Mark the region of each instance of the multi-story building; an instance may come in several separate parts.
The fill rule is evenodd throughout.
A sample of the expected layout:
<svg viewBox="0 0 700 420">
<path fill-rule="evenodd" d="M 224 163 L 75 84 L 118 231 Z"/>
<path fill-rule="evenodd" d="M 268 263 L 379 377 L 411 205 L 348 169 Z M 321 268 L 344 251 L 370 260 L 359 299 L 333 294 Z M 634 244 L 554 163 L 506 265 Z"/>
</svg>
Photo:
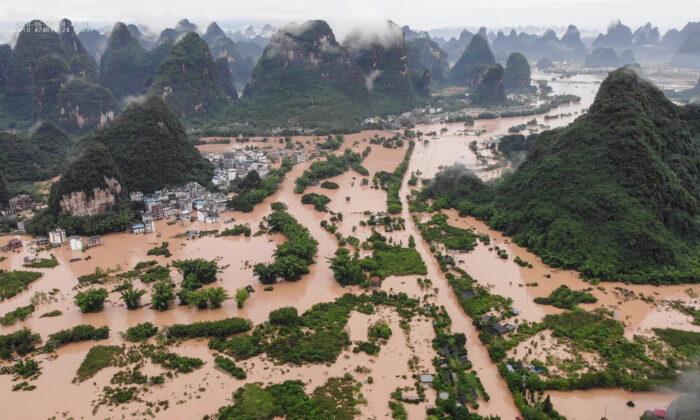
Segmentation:
<svg viewBox="0 0 700 420">
<path fill-rule="evenodd" d="M 162 203 L 160 202 L 155 202 L 152 206 L 151 210 L 152 214 L 154 220 L 160 220 L 164 218 L 164 207 Z"/>
<path fill-rule="evenodd" d="M 101 245 L 101 236 L 97 235 L 96 236 L 92 236 L 88 238 L 87 243 L 87 248 L 90 248 Z"/>
<path fill-rule="evenodd" d="M 81 250 L 83 247 L 83 242 L 81 237 L 79 236 L 70 236 L 68 239 L 71 250 Z"/>
<path fill-rule="evenodd" d="M 150 233 L 155 232 L 155 221 L 153 215 L 147 213 L 142 216 L 142 218 L 143 222 L 145 231 L 145 233 Z"/>
<path fill-rule="evenodd" d="M 54 245 L 58 245 L 63 244 L 66 240 L 66 233 L 64 229 L 60 228 L 56 228 L 54 231 L 50 231 L 49 234 L 49 243 Z"/>
</svg>

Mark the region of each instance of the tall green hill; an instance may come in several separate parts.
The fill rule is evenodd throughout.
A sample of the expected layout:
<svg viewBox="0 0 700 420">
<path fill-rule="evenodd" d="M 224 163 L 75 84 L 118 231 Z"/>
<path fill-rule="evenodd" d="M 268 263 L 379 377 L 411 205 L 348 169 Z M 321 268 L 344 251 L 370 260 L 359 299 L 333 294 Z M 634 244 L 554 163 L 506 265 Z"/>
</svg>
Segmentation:
<svg viewBox="0 0 700 420">
<path fill-rule="evenodd" d="M 8 182 L 20 182 L 46 180 L 59 174 L 71 148 L 71 144 L 66 133 L 54 124 L 50 122 L 44 122 L 31 133 L 24 133 L 0 132 L 0 169 Z"/>
<path fill-rule="evenodd" d="M 309 125 L 317 123 L 335 126 L 346 124 L 350 126 L 355 125 L 368 113 L 369 97 L 364 74 L 347 50 L 338 44 L 332 31 L 326 22 L 316 20 L 299 25 L 291 24 L 279 30 L 272 38 L 254 69 L 251 80 L 243 93 L 249 110 L 258 119 L 273 125 Z"/>
<path fill-rule="evenodd" d="M 524 55 L 520 53 L 514 52 L 509 55 L 506 65 L 503 77 L 504 89 L 507 91 L 525 91 L 529 89 L 531 82 L 531 72 L 529 64 Z"/>
<path fill-rule="evenodd" d="M 237 90 L 236 90 L 229 65 L 229 61 L 224 57 L 222 57 L 216 60 L 216 65 L 220 81 L 223 91 L 227 98 L 232 101 L 236 101 L 238 98 Z"/>
<path fill-rule="evenodd" d="M 454 84 L 475 88 L 478 85 L 481 79 L 486 72 L 488 68 L 495 64 L 495 59 L 489 47 L 488 42 L 485 38 L 476 33 L 472 38 L 460 58 L 450 71 L 450 78 Z"/>
<path fill-rule="evenodd" d="M 399 113 L 412 108 L 416 105 L 416 96 L 409 69 L 403 31 L 399 26 L 387 20 L 381 30 L 371 34 L 366 31 L 353 32 L 344 40 L 343 44 L 351 53 L 364 74 L 369 92 L 373 110 L 377 113 Z"/>
<path fill-rule="evenodd" d="M 60 28 L 59 32 L 60 38 L 65 54 L 66 61 L 73 75 L 89 82 L 96 83 L 98 79 L 97 67 L 95 61 L 85 48 L 75 32 L 74 28 L 71 21 L 67 19 L 63 19 L 60 23 Z"/>
<path fill-rule="evenodd" d="M 67 167 L 58 181 L 52 185 L 49 201 L 49 211 L 56 215 L 68 211 L 61 206 L 61 200 L 73 193 L 84 193 L 86 201 L 96 199 L 94 193 L 95 189 L 103 191 L 105 196 L 113 195 L 116 201 L 127 199 L 126 191 L 123 187 L 123 182 L 120 172 L 106 147 L 99 143 L 93 142 L 84 152 Z"/>
<path fill-rule="evenodd" d="M 35 72 L 41 58 L 47 56 L 57 57 L 52 62 L 61 66 L 60 71 L 68 67 L 64 60 L 66 56 L 58 34 L 41 21 L 33 20 L 25 25 L 20 32 L 8 65 L 8 79 L 4 104 L 7 113 L 17 120 L 31 120 L 34 114 L 34 94 L 41 91 L 35 88 Z M 42 72 L 54 72 L 44 67 Z M 43 64 L 48 64 L 45 60 Z"/>
<path fill-rule="evenodd" d="M 161 96 L 181 117 L 188 117 L 202 115 L 212 112 L 226 102 L 226 95 L 223 91 L 223 87 L 218 70 L 207 44 L 197 33 L 190 32 L 174 45 L 159 67 L 148 92 L 149 94 Z"/>
<path fill-rule="evenodd" d="M 118 102 L 106 87 L 79 79 L 73 79 L 63 85 L 59 90 L 57 96 L 57 123 L 66 130 L 73 133 L 85 132 L 103 126 L 115 118 L 118 111 Z"/>
<path fill-rule="evenodd" d="M 524 163 L 511 175 L 495 187 L 488 187 L 466 175 L 455 175 L 455 168 L 438 177 L 425 194 L 432 197 L 444 196 L 453 206 L 487 220 L 490 225 L 513 237 L 514 241 L 531 249 L 550 265 L 580 270 L 584 276 L 604 280 L 626 280 L 637 283 L 699 282 L 700 276 L 700 105 L 679 107 L 668 100 L 661 91 L 631 68 L 621 68 L 611 73 L 601 85 L 595 100 L 587 113 L 565 128 L 543 132 L 537 136 Z M 476 188 L 466 188 L 462 179 L 471 179 Z"/>
<path fill-rule="evenodd" d="M 177 116 L 159 96 L 151 95 L 142 102 L 133 103 L 123 110 L 117 119 L 104 129 L 95 133 L 94 140 L 106 145 L 123 177 L 124 187 L 129 191 L 140 191 L 147 193 L 169 186 L 178 186 L 194 180 L 202 184 L 209 184 L 214 169 L 200 154 L 188 139 L 184 127 Z"/>
<path fill-rule="evenodd" d="M 427 69 L 430 73 L 431 79 L 436 82 L 440 83 L 444 82 L 447 76 L 449 67 L 448 54 L 439 47 L 436 43 L 427 36 L 421 36 L 406 40 L 405 45 L 409 68 L 413 74 L 421 74 Z"/>
<path fill-rule="evenodd" d="M 504 84 L 504 69 L 500 64 L 496 64 L 488 69 L 477 87 L 470 96 L 471 103 L 477 105 L 493 105 L 501 103 L 505 101 Z"/>
<path fill-rule="evenodd" d="M 122 99 L 128 96 L 139 96 L 144 94 L 150 85 L 160 63 L 167 54 L 172 45 L 172 41 L 167 41 L 150 51 L 146 51 L 132 35 L 126 25 L 118 21 L 111 32 L 107 46 L 101 58 L 100 83 L 109 89 L 117 99 Z"/>
</svg>

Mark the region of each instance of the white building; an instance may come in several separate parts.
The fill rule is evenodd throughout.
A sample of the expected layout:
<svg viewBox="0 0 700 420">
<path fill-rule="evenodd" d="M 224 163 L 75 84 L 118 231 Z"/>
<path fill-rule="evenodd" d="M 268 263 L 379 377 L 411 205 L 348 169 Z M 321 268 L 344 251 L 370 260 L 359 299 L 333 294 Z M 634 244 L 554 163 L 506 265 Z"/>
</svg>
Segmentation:
<svg viewBox="0 0 700 420">
<path fill-rule="evenodd" d="M 59 245 L 65 242 L 66 240 L 66 231 L 60 228 L 58 228 L 53 231 L 49 231 L 49 243 L 55 245 Z"/>
<path fill-rule="evenodd" d="M 130 197 L 131 201 L 141 201 L 143 198 L 143 193 L 138 191 L 134 192 L 132 192 L 130 193 Z"/>
<path fill-rule="evenodd" d="M 17 228 L 19 232 L 25 232 L 26 234 L 26 229 L 25 220 L 21 220 L 17 222 Z"/>
<path fill-rule="evenodd" d="M 297 153 L 295 157 L 297 163 L 302 163 L 307 161 L 305 160 L 307 160 L 305 155 L 301 153 Z"/>
<path fill-rule="evenodd" d="M 143 222 L 145 230 L 145 233 L 150 233 L 155 232 L 155 221 L 152 215 L 148 214 L 144 214 L 142 217 Z"/>
<path fill-rule="evenodd" d="M 216 212 L 207 212 L 207 213 L 204 219 L 205 223 L 216 223 L 221 221 L 220 213 Z"/>
<path fill-rule="evenodd" d="M 83 242 L 81 237 L 77 236 L 72 236 L 68 238 L 71 250 L 81 250 L 83 247 Z"/>
</svg>

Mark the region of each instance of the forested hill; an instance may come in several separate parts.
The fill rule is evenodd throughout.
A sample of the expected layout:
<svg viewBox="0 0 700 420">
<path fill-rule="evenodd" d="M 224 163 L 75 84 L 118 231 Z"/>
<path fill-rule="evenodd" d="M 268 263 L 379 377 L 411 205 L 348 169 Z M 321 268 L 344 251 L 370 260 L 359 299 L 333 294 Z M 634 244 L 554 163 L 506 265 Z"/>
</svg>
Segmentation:
<svg viewBox="0 0 700 420">
<path fill-rule="evenodd" d="M 159 96 L 150 95 L 141 103 L 135 103 L 127 107 L 114 122 L 104 129 L 95 133 L 94 139 L 106 145 L 121 173 L 126 191 L 140 191 L 147 193 L 169 186 L 179 186 L 191 181 L 196 181 L 204 185 L 210 182 L 213 171 L 211 164 L 204 159 L 188 139 L 181 121 L 177 116 Z"/>
<path fill-rule="evenodd" d="M 490 225 L 512 236 L 517 243 L 527 246 L 551 266 L 579 269 L 584 276 L 604 280 L 627 280 L 640 283 L 700 282 L 700 106 L 690 105 L 681 108 L 669 101 L 661 91 L 630 67 L 613 71 L 602 84 L 590 111 L 565 128 L 543 132 L 538 136 L 524 163 L 498 186 L 490 188 L 466 173 L 455 175 L 455 168 L 438 176 L 424 193 L 424 197 L 443 197 L 454 207 L 488 221 Z"/>
</svg>

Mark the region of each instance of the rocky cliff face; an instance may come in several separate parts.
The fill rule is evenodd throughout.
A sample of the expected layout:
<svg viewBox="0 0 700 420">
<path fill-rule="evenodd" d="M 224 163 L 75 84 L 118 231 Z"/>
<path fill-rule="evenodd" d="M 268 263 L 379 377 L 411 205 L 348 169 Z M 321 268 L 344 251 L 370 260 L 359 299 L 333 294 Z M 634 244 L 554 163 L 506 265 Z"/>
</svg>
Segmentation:
<svg viewBox="0 0 700 420">
<path fill-rule="evenodd" d="M 106 188 L 93 188 L 91 195 L 83 191 L 75 191 L 68 194 L 64 194 L 59 201 L 62 213 L 66 213 L 72 216 L 91 216 L 102 213 L 111 209 L 116 205 L 117 198 L 122 191 L 121 183 L 114 178 L 110 178 L 104 177 Z"/>
</svg>

